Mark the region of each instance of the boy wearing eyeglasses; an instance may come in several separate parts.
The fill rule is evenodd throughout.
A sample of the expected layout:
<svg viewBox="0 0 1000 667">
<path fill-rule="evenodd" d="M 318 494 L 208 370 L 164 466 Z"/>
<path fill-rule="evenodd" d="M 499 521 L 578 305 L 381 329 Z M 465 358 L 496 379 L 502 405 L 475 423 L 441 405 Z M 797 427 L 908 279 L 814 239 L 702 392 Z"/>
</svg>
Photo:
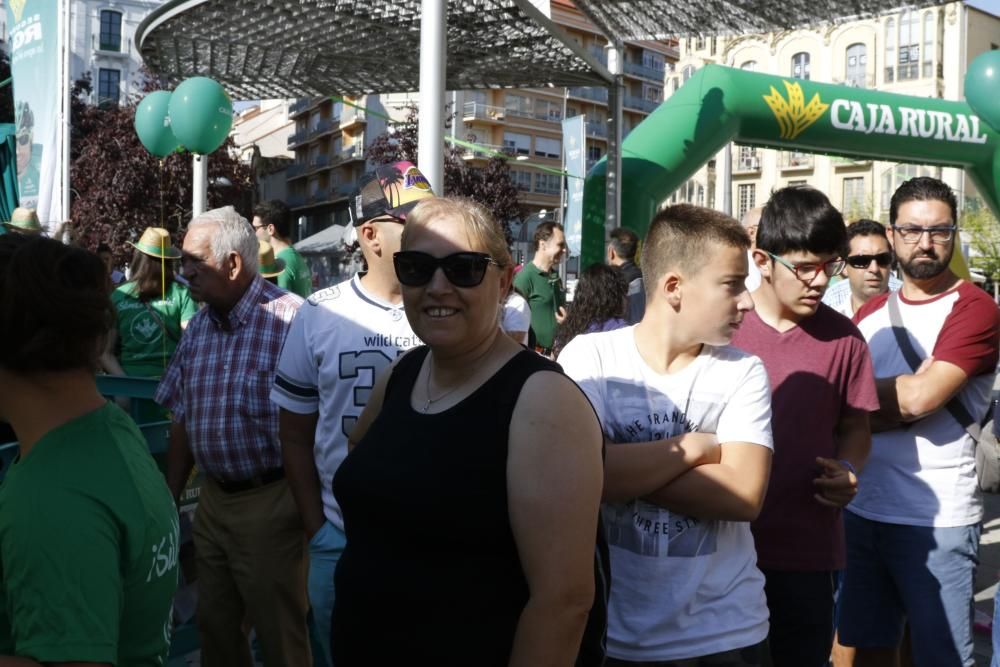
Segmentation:
<svg viewBox="0 0 1000 667">
<path fill-rule="evenodd" d="M 1000 312 L 990 296 L 948 268 L 958 241 L 956 197 L 948 185 L 934 178 L 918 177 L 901 184 L 890 202 L 891 241 L 904 278 L 899 292 L 878 296 L 862 306 L 854 318 L 871 348 L 881 408 L 872 415 L 873 439 L 871 455 L 862 477 L 860 489 L 845 515 L 847 559 L 838 625 L 840 643 L 857 648 L 855 666 L 893 664 L 904 620 L 909 624 L 913 657 L 918 665 L 973 665 L 972 604 L 982 511 L 975 466 L 975 442 L 959 419 L 962 414 L 979 423 L 988 411 L 998 356 Z"/>
<path fill-rule="evenodd" d="M 753 257 L 763 281 L 752 294 L 755 306 L 732 341 L 733 345 L 762 358 L 772 388 L 772 421 L 774 452 L 770 481 L 762 511 L 752 526 L 770 614 L 769 647 L 775 667 L 819 667 L 827 664 L 833 640 L 836 575 L 846 564 L 841 508 L 850 502 L 857 490 L 858 475 L 870 448 L 869 412 L 878 407 L 868 348 L 855 325 L 820 301 L 831 278 L 844 270 L 842 254 L 847 245 L 843 218 L 823 193 L 809 187 L 790 187 L 775 191 L 762 212 Z"/>
<path fill-rule="evenodd" d="M 870 299 L 891 290 L 897 290 L 903 282 L 891 274 L 891 267 L 894 259 L 884 225 L 873 220 L 860 219 L 847 226 L 848 251 L 845 271 L 848 279 L 839 282 L 828 289 L 821 300 L 839 313 L 851 318 L 859 308 Z"/>
</svg>

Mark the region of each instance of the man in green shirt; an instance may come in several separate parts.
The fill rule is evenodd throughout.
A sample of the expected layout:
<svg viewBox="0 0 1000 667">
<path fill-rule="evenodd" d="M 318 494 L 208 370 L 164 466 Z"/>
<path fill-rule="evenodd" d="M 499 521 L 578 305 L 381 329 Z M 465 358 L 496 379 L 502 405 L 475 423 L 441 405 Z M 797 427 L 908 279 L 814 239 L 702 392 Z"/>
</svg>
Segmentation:
<svg viewBox="0 0 1000 667">
<path fill-rule="evenodd" d="M 313 292 L 311 271 L 307 262 L 291 245 L 291 227 L 292 219 L 290 209 L 280 200 L 270 200 L 257 205 L 253 211 L 254 216 L 252 223 L 258 238 L 271 244 L 276 258 L 285 261 L 285 271 L 277 277 L 277 286 L 306 298 Z"/>
<path fill-rule="evenodd" d="M 557 326 L 565 319 L 565 292 L 556 267 L 566 251 L 566 243 L 563 228 L 560 224 L 552 222 L 543 222 L 537 228 L 534 234 L 535 253 L 533 259 L 514 277 L 514 287 L 528 302 L 531 313 L 531 326 L 536 338 L 535 350 L 544 355 L 551 356 Z"/>
</svg>

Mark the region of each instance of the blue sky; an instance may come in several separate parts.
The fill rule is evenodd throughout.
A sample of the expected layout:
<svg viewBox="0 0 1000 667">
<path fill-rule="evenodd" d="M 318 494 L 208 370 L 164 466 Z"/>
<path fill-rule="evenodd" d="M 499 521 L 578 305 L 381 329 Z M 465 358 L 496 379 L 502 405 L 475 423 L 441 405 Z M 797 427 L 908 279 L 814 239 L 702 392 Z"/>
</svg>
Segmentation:
<svg viewBox="0 0 1000 667">
<path fill-rule="evenodd" d="M 1000 0 L 967 0 L 966 4 L 979 8 L 992 13 L 992 14 L 1000 16 Z"/>
</svg>

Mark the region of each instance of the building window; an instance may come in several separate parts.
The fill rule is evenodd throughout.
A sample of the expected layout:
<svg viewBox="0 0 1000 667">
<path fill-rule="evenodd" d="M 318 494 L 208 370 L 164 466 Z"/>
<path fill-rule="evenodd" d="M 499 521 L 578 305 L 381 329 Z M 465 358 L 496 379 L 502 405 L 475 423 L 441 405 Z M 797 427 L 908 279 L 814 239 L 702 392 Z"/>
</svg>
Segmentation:
<svg viewBox="0 0 1000 667">
<path fill-rule="evenodd" d="M 867 59 L 866 46 L 861 43 L 849 45 L 846 52 L 846 64 L 845 83 L 850 86 L 866 88 L 866 65 Z"/>
<path fill-rule="evenodd" d="M 740 146 L 738 155 L 737 168 L 738 171 L 755 171 L 760 170 L 760 165 L 758 152 L 755 147 L 744 146 Z"/>
<path fill-rule="evenodd" d="M 894 66 L 896 61 L 895 48 L 896 29 L 894 19 L 891 18 L 886 21 L 886 45 L 885 50 L 886 52 L 885 83 L 891 83 L 895 80 L 894 73 Z"/>
<path fill-rule="evenodd" d="M 112 51 L 117 52 L 121 51 L 121 20 L 122 16 L 120 12 L 108 10 L 102 10 L 100 13 L 100 24 L 99 49 L 105 51 Z"/>
<path fill-rule="evenodd" d="M 535 154 L 540 157 L 557 158 L 561 157 L 561 140 L 545 137 L 535 137 Z"/>
<path fill-rule="evenodd" d="M 661 87 L 657 86 L 652 86 L 644 83 L 642 87 L 643 93 L 643 98 L 648 101 L 659 103 L 663 101 L 663 91 Z"/>
<path fill-rule="evenodd" d="M 843 203 L 842 210 L 845 216 L 853 218 L 860 217 L 863 213 L 865 209 L 865 186 L 863 177 L 854 177 L 850 178 L 845 178 L 843 182 Z"/>
<path fill-rule="evenodd" d="M 588 145 L 587 150 L 587 158 L 588 162 L 595 162 L 600 160 L 603 156 L 602 150 L 599 146 L 595 145 Z"/>
<path fill-rule="evenodd" d="M 709 49 L 710 55 L 716 55 L 717 49 L 717 38 L 713 36 L 709 38 Z"/>
<path fill-rule="evenodd" d="M 114 69 L 99 69 L 98 96 L 98 106 L 117 105 L 119 101 L 120 91 L 120 70 Z"/>
<path fill-rule="evenodd" d="M 746 212 L 755 207 L 756 184 L 741 184 L 738 188 L 738 213 L 737 218 L 741 218 Z"/>
<path fill-rule="evenodd" d="M 934 35 L 935 26 L 933 12 L 928 12 L 924 14 L 923 25 L 923 53 L 922 76 L 925 78 L 932 78 L 934 73 L 933 71 Z"/>
<path fill-rule="evenodd" d="M 911 10 L 907 9 L 900 15 L 898 46 L 898 58 L 897 77 L 899 81 L 917 79 L 919 75 L 920 55 L 920 25 L 919 16 Z"/>
<path fill-rule="evenodd" d="M 792 76 L 796 78 L 804 79 L 808 80 L 810 77 L 810 55 L 806 52 L 798 52 L 792 56 Z"/>
<path fill-rule="evenodd" d="M 321 114 L 319 109 L 315 109 L 310 115 L 308 125 L 310 131 L 314 131 L 318 128 L 321 118 Z"/>
<path fill-rule="evenodd" d="M 505 96 L 505 107 L 508 114 L 525 117 L 532 117 L 532 98 L 526 96 L 507 93 Z"/>
<path fill-rule="evenodd" d="M 511 177 L 518 191 L 527 192 L 531 191 L 531 174 L 532 173 L 520 170 L 511 170 Z"/>
<path fill-rule="evenodd" d="M 757 71 L 758 67 L 758 63 L 754 60 L 750 60 L 744 62 L 740 67 L 741 69 L 749 71 Z"/>
<path fill-rule="evenodd" d="M 682 69 L 682 82 L 686 82 L 695 74 L 696 69 L 693 65 L 688 65 Z"/>
<path fill-rule="evenodd" d="M 703 50 L 705 47 L 705 39 L 703 35 L 698 35 L 695 39 L 695 50 Z"/>
<path fill-rule="evenodd" d="M 543 194 L 557 194 L 560 192 L 561 180 L 561 176 L 555 174 L 543 173 L 535 173 L 535 192 Z"/>
<path fill-rule="evenodd" d="M 655 52 L 643 50 L 643 66 L 652 69 L 663 72 L 665 68 L 665 60 L 663 55 Z"/>
<path fill-rule="evenodd" d="M 469 104 L 469 102 L 486 105 L 487 101 L 487 95 L 486 91 L 481 90 L 465 91 L 465 102 Z"/>
<path fill-rule="evenodd" d="M 535 118 L 551 121 L 558 121 L 562 120 L 562 103 L 548 100 L 542 100 L 540 99 L 535 101 Z"/>
<path fill-rule="evenodd" d="M 531 138 L 530 135 L 510 132 L 504 132 L 503 142 L 503 146 L 505 150 L 513 154 L 520 155 L 530 155 Z"/>
</svg>

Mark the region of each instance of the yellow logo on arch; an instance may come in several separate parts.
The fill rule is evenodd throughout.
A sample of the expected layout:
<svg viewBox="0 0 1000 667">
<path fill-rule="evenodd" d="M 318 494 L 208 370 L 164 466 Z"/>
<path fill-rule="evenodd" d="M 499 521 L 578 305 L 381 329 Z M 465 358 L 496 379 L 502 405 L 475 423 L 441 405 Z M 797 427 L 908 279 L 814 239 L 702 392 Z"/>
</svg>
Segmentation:
<svg viewBox="0 0 1000 667">
<path fill-rule="evenodd" d="M 764 95 L 763 98 L 774 114 L 779 126 L 781 138 L 791 140 L 797 137 L 823 115 L 829 107 L 829 104 L 823 103 L 817 92 L 806 105 L 804 101 L 804 96 L 800 84 L 782 80 L 789 96 L 786 100 L 774 86 L 770 86 L 771 95 Z"/>
<path fill-rule="evenodd" d="M 20 21 L 23 13 L 26 2 L 26 0 L 10 0 L 10 5 L 12 12 L 14 16 L 14 22 L 16 23 Z"/>
</svg>

